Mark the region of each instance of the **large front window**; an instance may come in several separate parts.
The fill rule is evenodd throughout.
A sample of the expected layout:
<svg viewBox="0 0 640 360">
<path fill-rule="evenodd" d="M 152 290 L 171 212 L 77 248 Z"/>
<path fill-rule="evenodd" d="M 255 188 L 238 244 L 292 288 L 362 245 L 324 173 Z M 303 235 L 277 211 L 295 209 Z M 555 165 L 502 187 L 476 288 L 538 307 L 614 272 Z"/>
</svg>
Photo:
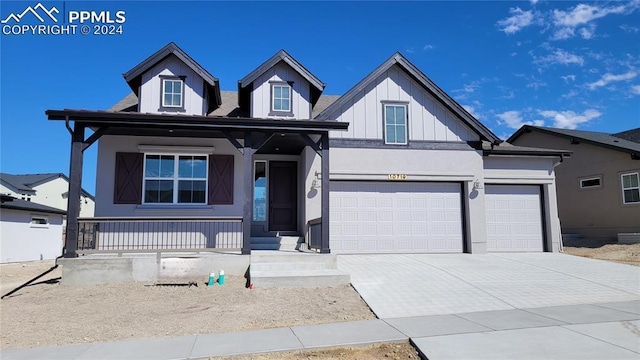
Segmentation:
<svg viewBox="0 0 640 360">
<path fill-rule="evenodd" d="M 400 144 L 402 145 L 407 144 L 407 126 L 406 105 L 401 105 L 385 104 L 384 107 L 385 137 L 385 144 Z"/>
<path fill-rule="evenodd" d="M 629 173 L 627 174 L 622 174 L 621 176 L 623 196 L 623 204 L 640 204 L 640 184 L 639 173 Z"/>
<path fill-rule="evenodd" d="M 183 204 L 206 204 L 207 178 L 207 157 L 199 155 L 181 155 L 145 154 L 144 187 L 144 203 Z"/>
</svg>

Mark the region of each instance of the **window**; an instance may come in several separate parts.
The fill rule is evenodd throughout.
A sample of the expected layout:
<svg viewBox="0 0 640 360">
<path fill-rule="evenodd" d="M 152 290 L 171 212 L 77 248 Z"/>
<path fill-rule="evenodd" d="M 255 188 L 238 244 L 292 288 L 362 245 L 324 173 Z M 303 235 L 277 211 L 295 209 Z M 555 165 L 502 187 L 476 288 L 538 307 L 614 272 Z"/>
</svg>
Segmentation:
<svg viewBox="0 0 640 360">
<path fill-rule="evenodd" d="M 266 161 L 255 161 L 254 180 L 254 202 L 253 221 L 266 221 Z"/>
<path fill-rule="evenodd" d="M 386 144 L 407 144 L 407 125 L 406 106 L 404 105 L 384 104 L 385 141 Z"/>
<path fill-rule="evenodd" d="M 49 223 L 47 218 L 49 217 L 32 215 L 30 223 L 30 227 L 48 227 Z"/>
<path fill-rule="evenodd" d="M 580 188 L 585 189 L 601 187 L 601 178 L 599 177 L 594 177 L 590 178 L 580 179 Z"/>
<path fill-rule="evenodd" d="M 144 165 L 144 197 L 143 202 L 149 204 L 159 203 L 163 204 L 206 204 L 207 182 L 207 157 L 200 155 L 176 155 L 154 154 L 146 154 Z"/>
<path fill-rule="evenodd" d="M 180 79 L 162 79 L 162 86 L 163 90 L 162 97 L 162 108 L 183 108 L 183 81 Z"/>
<path fill-rule="evenodd" d="M 272 112 L 284 112 L 288 113 L 291 112 L 291 87 L 287 84 L 272 84 Z"/>
<path fill-rule="evenodd" d="M 639 173 L 629 173 L 627 174 L 622 174 L 621 177 L 623 197 L 623 204 L 640 204 L 640 188 Z"/>
</svg>

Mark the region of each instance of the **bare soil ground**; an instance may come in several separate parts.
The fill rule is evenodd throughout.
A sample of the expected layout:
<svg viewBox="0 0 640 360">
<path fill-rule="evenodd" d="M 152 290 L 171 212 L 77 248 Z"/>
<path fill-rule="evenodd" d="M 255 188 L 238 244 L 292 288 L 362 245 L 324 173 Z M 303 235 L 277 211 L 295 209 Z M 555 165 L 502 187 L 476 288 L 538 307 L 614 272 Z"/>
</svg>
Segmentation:
<svg viewBox="0 0 640 360">
<path fill-rule="evenodd" d="M 281 353 L 255 354 L 257 355 L 214 358 L 222 360 L 283 360 L 306 359 L 343 360 L 343 359 L 360 360 L 385 359 L 401 360 L 408 359 L 418 359 L 420 358 L 417 352 L 407 341 L 403 343 L 398 343 L 380 344 L 358 347 L 347 347 L 331 349 L 319 350 L 300 351 Z"/>
<path fill-rule="evenodd" d="M 317 288 L 255 288 L 250 290 L 245 288 L 245 279 L 241 277 L 227 277 L 225 285 L 208 287 L 201 283 L 197 286 L 150 286 L 140 283 L 113 284 L 96 286 L 65 286 L 54 281 L 38 283 L 27 287 L 0 301 L 1 349 L 82 343 L 102 342 L 225 332 L 370 319 L 376 318 L 356 291 L 349 285 Z M 34 263 L 0 265 L 0 283 L 3 295 L 15 287 L 50 268 L 54 262 L 38 262 Z M 54 279 L 60 276 L 59 268 L 41 280 Z"/>
<path fill-rule="evenodd" d="M 628 264 L 636 266 L 640 266 L 640 244 L 620 244 L 592 243 L 587 246 L 580 247 L 578 246 L 564 246 L 564 252 L 568 254 L 585 257 L 622 263 Z"/>
</svg>

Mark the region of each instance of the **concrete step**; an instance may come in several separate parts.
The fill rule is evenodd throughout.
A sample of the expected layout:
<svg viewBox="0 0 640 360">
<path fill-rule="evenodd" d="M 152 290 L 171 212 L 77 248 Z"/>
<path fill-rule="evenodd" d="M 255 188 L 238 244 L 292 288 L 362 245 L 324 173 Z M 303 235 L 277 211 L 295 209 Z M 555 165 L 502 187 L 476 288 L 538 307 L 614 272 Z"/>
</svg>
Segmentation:
<svg viewBox="0 0 640 360">
<path fill-rule="evenodd" d="M 321 262 L 297 262 L 293 263 L 289 262 L 283 263 L 270 262 L 268 263 L 251 263 L 251 271 L 259 271 L 263 272 L 270 271 L 274 272 L 283 271 L 289 271 L 312 270 L 327 270 L 325 263 Z"/>
<path fill-rule="evenodd" d="M 251 250 L 289 250 L 291 251 L 296 250 L 306 250 L 307 248 L 303 237 L 293 236 L 284 236 L 280 237 L 251 237 Z"/>
<path fill-rule="evenodd" d="M 253 268 L 250 272 L 250 280 L 253 285 L 259 287 L 314 287 L 338 285 L 350 283 L 350 275 L 344 272 L 336 269 L 312 270 L 284 271 L 254 271 Z"/>
<path fill-rule="evenodd" d="M 252 265 L 260 263 L 318 263 L 323 264 L 324 268 L 329 269 L 337 269 L 337 255 L 333 254 L 304 253 L 298 252 L 267 251 L 258 251 L 256 252 L 252 252 L 250 261 Z"/>
</svg>

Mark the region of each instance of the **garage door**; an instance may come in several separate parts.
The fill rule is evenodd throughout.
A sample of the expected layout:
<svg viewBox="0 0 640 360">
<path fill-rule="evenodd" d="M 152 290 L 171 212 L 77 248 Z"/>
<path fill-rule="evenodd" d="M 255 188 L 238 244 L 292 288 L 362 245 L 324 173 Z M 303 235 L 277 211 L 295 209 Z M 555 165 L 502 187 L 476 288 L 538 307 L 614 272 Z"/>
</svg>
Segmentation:
<svg viewBox="0 0 640 360">
<path fill-rule="evenodd" d="M 330 196 L 330 246 L 333 253 L 459 253 L 463 250 L 461 202 L 461 185 L 456 183 L 369 182 L 340 182 L 332 181 Z"/>
<path fill-rule="evenodd" d="M 487 185 L 485 193 L 487 224 L 487 252 L 538 252 L 543 251 L 542 214 L 541 209 L 540 186 Z"/>
</svg>

